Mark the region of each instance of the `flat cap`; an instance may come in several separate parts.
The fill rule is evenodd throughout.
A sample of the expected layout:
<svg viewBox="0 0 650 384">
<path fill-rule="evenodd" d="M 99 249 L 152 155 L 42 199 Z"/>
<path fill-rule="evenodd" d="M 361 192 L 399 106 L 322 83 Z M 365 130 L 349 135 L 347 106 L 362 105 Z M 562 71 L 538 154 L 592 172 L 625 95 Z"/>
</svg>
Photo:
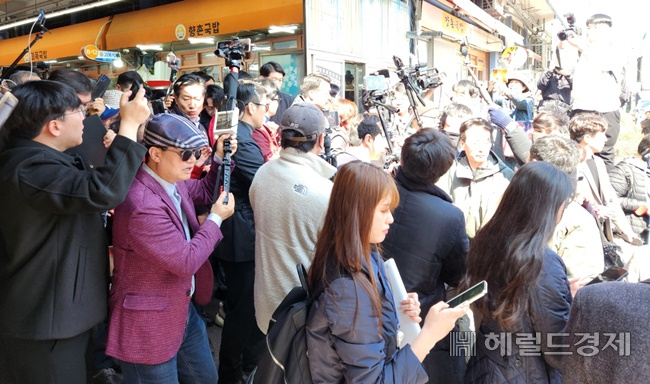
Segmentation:
<svg viewBox="0 0 650 384">
<path fill-rule="evenodd" d="M 185 150 L 188 149 L 195 149 L 210 146 L 206 134 L 193 123 L 185 117 L 173 114 L 158 114 L 149 121 L 145 129 L 143 138 L 145 146 L 173 147 Z"/>
</svg>

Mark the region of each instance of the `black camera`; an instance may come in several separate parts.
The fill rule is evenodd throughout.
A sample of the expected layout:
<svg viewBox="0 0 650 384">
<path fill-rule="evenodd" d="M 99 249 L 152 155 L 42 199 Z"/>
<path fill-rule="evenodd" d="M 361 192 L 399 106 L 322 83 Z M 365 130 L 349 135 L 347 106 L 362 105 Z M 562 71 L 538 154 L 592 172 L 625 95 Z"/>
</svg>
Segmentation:
<svg viewBox="0 0 650 384">
<path fill-rule="evenodd" d="M 425 67 L 421 67 L 416 69 L 415 76 L 416 83 L 420 89 L 424 90 L 436 88 L 440 86 L 443 82 L 442 76 L 436 68 L 429 69 Z"/>
<path fill-rule="evenodd" d="M 568 39 L 570 37 L 572 37 L 579 34 L 579 32 L 576 26 L 575 25 L 576 21 L 575 17 L 573 13 L 569 13 L 565 15 L 567 21 L 569 25 L 569 27 L 559 32 L 558 32 L 557 36 L 560 41 L 564 41 Z"/>
<path fill-rule="evenodd" d="M 244 58 L 247 52 L 251 52 L 251 39 L 232 39 L 234 40 L 217 41 L 217 48 L 214 53 L 218 56 L 226 59 L 226 65 L 229 67 L 235 66 L 240 68 L 242 59 Z"/>
<path fill-rule="evenodd" d="M 415 67 L 405 66 L 400 58 L 396 56 L 392 56 L 397 69 L 396 73 L 401 80 L 409 79 L 408 81 L 417 85 L 422 90 L 424 90 L 436 88 L 443 84 L 443 75 L 435 68 L 429 69 L 425 66 L 420 65 Z"/>
</svg>

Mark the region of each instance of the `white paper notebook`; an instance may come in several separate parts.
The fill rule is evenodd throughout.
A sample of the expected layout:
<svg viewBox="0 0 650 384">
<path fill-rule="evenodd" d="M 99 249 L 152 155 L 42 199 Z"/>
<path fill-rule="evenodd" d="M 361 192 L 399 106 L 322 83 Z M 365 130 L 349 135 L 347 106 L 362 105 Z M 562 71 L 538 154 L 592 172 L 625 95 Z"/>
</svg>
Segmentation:
<svg viewBox="0 0 650 384">
<path fill-rule="evenodd" d="M 401 301 L 408 298 L 407 293 L 400 275 L 395 263 L 394 259 L 389 259 L 384 263 L 386 271 L 387 278 L 390 284 L 397 312 L 401 332 L 404 334 L 400 341 L 398 337 L 398 345 L 401 349 L 407 344 L 412 343 L 417 336 L 420 334 L 421 328 L 419 324 L 414 322 L 398 308 L 401 306 Z"/>
</svg>

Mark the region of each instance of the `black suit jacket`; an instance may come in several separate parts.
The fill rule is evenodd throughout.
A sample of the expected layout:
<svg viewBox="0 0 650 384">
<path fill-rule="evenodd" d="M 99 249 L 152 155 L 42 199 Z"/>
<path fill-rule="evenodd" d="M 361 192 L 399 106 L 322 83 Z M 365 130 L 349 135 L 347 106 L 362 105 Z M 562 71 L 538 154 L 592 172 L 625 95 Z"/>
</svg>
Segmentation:
<svg viewBox="0 0 650 384">
<path fill-rule="evenodd" d="M 143 146 L 118 135 L 107 152 L 105 164 L 90 171 L 81 169 L 72 156 L 31 140 L 20 139 L 11 141 L 0 157 L 0 335 L 35 340 L 61 339 L 77 336 L 104 320 L 107 314 L 108 276 L 108 250 L 101 212 L 115 207 L 123 201 L 146 152 Z"/>
<path fill-rule="evenodd" d="M 279 99 L 280 97 L 278 108 L 276 114 L 269 119 L 279 125 L 280 125 L 282 116 L 285 110 L 289 108 L 293 103 L 295 98 L 287 93 L 279 93 Z"/>
<path fill-rule="evenodd" d="M 226 261 L 237 262 L 255 261 L 255 232 L 253 211 L 249 199 L 249 190 L 254 177 L 258 169 L 264 164 L 265 160 L 259 147 L 252 137 L 253 127 L 240 120 L 237 133 L 237 151 L 232 157 L 236 165 L 231 175 L 230 189 L 235 199 L 235 211 L 233 215 L 222 223 L 221 230 L 224 236 L 217 248 L 218 258 Z"/>
</svg>

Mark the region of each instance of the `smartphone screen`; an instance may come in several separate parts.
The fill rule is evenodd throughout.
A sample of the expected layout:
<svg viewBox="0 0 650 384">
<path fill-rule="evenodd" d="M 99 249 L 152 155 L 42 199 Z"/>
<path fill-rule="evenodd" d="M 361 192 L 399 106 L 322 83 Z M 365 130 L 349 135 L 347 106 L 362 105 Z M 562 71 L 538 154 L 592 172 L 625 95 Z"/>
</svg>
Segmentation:
<svg viewBox="0 0 650 384">
<path fill-rule="evenodd" d="M 487 281 L 482 281 L 448 301 L 447 302 L 448 305 L 453 308 L 467 301 L 469 305 L 470 304 L 475 301 L 484 296 L 487 292 Z"/>
<path fill-rule="evenodd" d="M 602 282 L 611 281 L 620 281 L 628 275 L 628 271 L 623 268 L 617 267 L 613 266 L 615 267 L 611 267 L 595 277 L 595 278 L 585 285 L 589 285 Z"/>
<path fill-rule="evenodd" d="M 340 126 L 340 121 L 339 112 L 337 111 L 324 111 L 325 116 L 328 120 L 329 126 L 331 128 Z"/>
</svg>

